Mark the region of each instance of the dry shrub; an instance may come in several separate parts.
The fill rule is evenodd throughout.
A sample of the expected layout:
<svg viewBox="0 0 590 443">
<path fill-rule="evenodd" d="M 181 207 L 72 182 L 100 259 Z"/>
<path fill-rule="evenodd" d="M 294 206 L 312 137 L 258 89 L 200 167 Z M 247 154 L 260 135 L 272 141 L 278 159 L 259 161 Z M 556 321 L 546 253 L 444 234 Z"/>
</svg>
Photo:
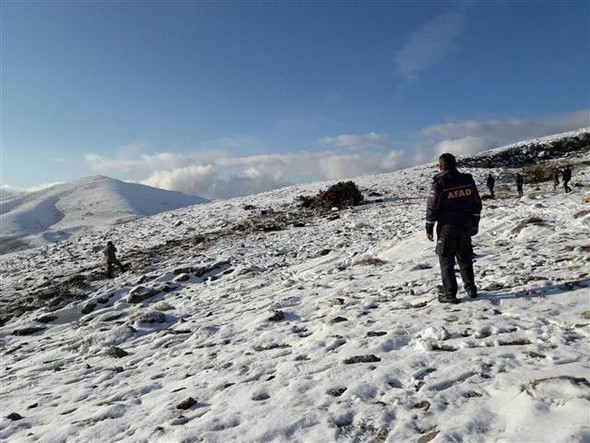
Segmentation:
<svg viewBox="0 0 590 443">
<path fill-rule="evenodd" d="M 386 263 L 385 261 L 376 257 L 367 257 L 357 260 L 354 264 L 354 265 L 359 266 L 377 266 L 382 265 Z"/>
<path fill-rule="evenodd" d="M 526 227 L 532 225 L 541 226 L 545 226 L 546 224 L 544 220 L 538 217 L 533 216 L 519 222 L 512 230 L 512 234 L 518 234 Z"/>
<path fill-rule="evenodd" d="M 339 182 L 333 185 L 327 191 L 321 191 L 315 196 L 298 196 L 296 199 L 301 207 L 306 208 L 326 208 L 337 207 L 341 209 L 350 206 L 358 205 L 363 200 L 363 196 L 358 187 L 353 181 L 348 181 L 346 182 Z"/>
<path fill-rule="evenodd" d="M 574 166 L 567 164 L 559 164 L 551 162 L 545 162 L 543 163 L 526 167 L 522 169 L 522 173 L 525 179 L 525 183 L 533 184 L 537 183 L 552 182 L 553 180 L 553 172 L 556 168 L 560 170 L 559 176 L 561 184 L 562 178 L 561 170 L 565 167 L 570 167 L 573 172 Z"/>
</svg>

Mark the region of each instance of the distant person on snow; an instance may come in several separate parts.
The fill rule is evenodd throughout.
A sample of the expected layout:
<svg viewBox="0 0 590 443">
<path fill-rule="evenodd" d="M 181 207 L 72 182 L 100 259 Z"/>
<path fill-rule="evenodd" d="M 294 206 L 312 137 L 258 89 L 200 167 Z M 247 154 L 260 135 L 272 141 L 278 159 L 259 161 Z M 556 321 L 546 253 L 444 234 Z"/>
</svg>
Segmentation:
<svg viewBox="0 0 590 443">
<path fill-rule="evenodd" d="M 523 190 L 524 180 L 523 176 L 519 173 L 517 173 L 516 178 L 516 185 L 519 196 L 520 197 L 524 196 L 523 195 Z"/>
<path fill-rule="evenodd" d="M 553 183 L 553 189 L 555 192 L 559 184 L 559 170 L 558 168 L 554 168 L 552 173 Z"/>
<path fill-rule="evenodd" d="M 486 184 L 490 192 L 492 198 L 495 198 L 494 192 L 495 180 L 491 173 L 487 176 Z"/>
<path fill-rule="evenodd" d="M 568 166 L 563 170 L 562 174 L 564 189 L 566 193 L 568 193 L 572 191 L 570 187 L 568 185 L 569 181 L 571 180 L 572 174 L 571 168 Z"/>
<path fill-rule="evenodd" d="M 470 174 L 461 173 L 457 170 L 455 157 L 448 152 L 439 156 L 439 168 L 441 172 L 435 176 L 428 196 L 426 216 L 426 234 L 430 242 L 434 240 L 433 235 L 435 223 L 437 235 L 436 252 L 439 257 L 443 288 L 437 299 L 442 303 L 460 303 L 456 296 L 458 288 L 454 267 L 456 258 L 458 263 L 464 287 L 469 297 L 473 298 L 477 297 L 477 290 L 474 279 L 473 262 L 473 254 L 471 236 L 477 235 L 482 203 L 473 178 Z"/>
<path fill-rule="evenodd" d="M 113 265 L 115 265 L 119 268 L 121 272 L 125 271 L 127 269 L 125 265 L 121 264 L 119 260 L 117 259 L 116 254 L 117 250 L 112 241 L 108 241 L 106 246 L 104 250 L 104 254 L 106 258 L 107 266 L 107 278 L 114 278 L 113 269 Z"/>
</svg>

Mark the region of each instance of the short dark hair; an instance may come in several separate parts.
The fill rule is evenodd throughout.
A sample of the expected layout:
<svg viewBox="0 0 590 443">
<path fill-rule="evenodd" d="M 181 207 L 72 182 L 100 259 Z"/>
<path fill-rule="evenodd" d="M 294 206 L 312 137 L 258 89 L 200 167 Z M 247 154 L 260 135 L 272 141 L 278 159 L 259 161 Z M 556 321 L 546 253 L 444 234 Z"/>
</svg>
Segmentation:
<svg viewBox="0 0 590 443">
<path fill-rule="evenodd" d="M 456 161 L 455 156 L 449 153 L 445 153 L 439 156 L 439 164 L 442 170 L 449 170 L 456 169 Z"/>
</svg>

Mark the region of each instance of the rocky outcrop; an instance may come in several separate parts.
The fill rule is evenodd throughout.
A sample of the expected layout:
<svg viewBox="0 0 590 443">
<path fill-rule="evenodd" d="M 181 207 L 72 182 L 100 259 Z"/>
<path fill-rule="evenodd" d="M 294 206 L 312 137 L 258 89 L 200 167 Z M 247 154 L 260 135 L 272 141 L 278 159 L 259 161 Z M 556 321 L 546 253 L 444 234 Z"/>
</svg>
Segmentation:
<svg viewBox="0 0 590 443">
<path fill-rule="evenodd" d="M 590 151 L 590 131 L 582 131 L 574 135 L 565 135 L 561 138 L 548 138 L 519 143 L 505 148 L 490 151 L 470 156 L 461 157 L 457 162 L 459 167 L 485 168 L 520 168 L 528 166 L 535 165 L 548 160 L 566 158 L 584 154 Z"/>
</svg>

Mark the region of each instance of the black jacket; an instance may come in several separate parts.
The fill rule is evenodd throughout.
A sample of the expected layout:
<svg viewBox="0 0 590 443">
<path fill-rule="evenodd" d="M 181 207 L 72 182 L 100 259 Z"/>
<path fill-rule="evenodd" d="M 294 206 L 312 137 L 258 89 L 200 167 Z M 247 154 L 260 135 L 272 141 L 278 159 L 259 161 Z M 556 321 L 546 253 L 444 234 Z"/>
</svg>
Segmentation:
<svg viewBox="0 0 590 443">
<path fill-rule="evenodd" d="M 481 200 L 474 181 L 471 175 L 462 173 L 455 169 L 453 170 L 443 171 L 435 176 L 428 196 L 426 218 L 426 232 L 432 234 L 434 229 L 434 224 L 438 222 L 437 230 L 443 225 L 449 224 L 459 226 L 477 227 L 479 223 L 481 209 L 482 207 Z"/>
</svg>

